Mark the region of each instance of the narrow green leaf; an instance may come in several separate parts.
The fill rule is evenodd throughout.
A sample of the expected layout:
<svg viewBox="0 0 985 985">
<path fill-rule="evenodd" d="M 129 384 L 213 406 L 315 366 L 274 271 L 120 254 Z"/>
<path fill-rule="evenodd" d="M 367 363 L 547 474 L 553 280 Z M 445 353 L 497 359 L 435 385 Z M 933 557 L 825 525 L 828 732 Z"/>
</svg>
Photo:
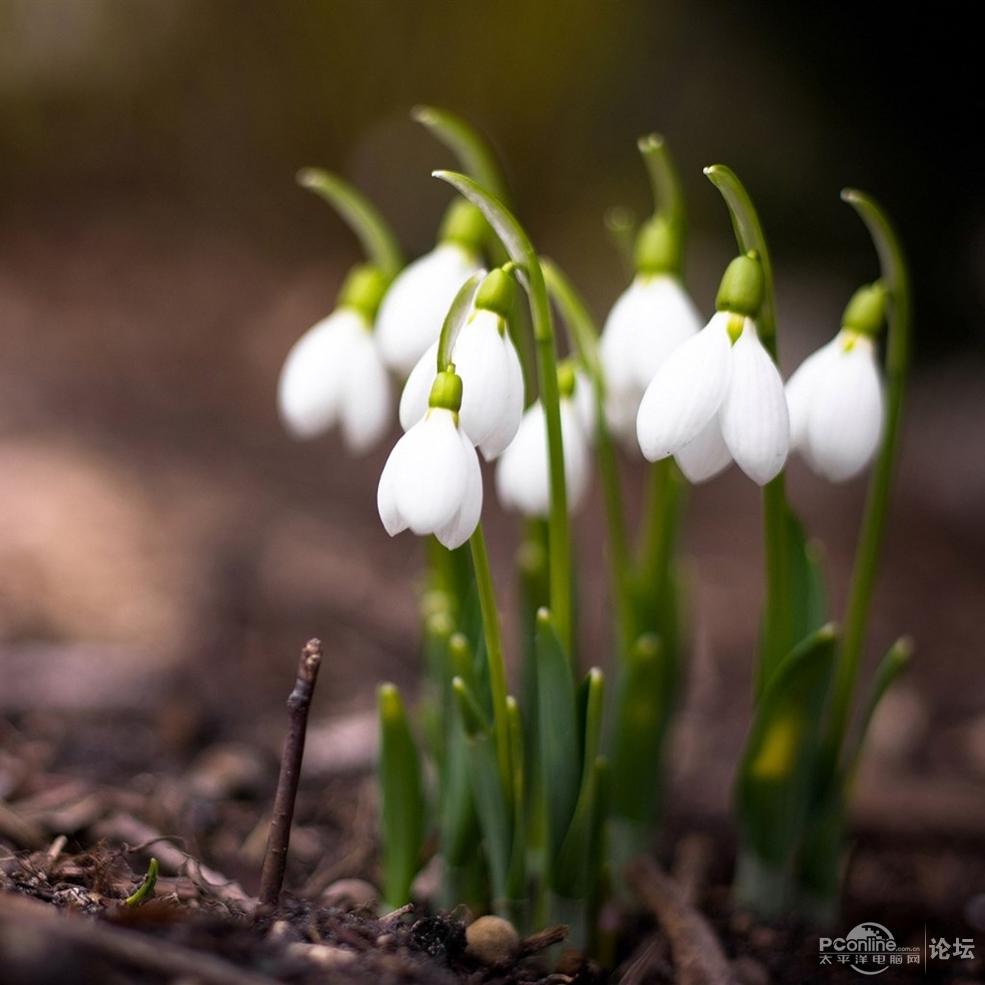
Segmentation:
<svg viewBox="0 0 985 985">
<path fill-rule="evenodd" d="M 136 907 L 153 897 L 155 887 L 159 872 L 159 863 L 157 858 L 151 857 L 149 861 L 148 868 L 145 876 L 137 890 L 125 899 L 124 904 L 128 907 Z"/>
<path fill-rule="evenodd" d="M 446 110 L 431 106 L 414 107 L 411 114 L 413 119 L 426 127 L 442 143 L 454 153 L 464 171 L 504 202 L 509 198 L 508 189 L 499 163 L 488 142 L 463 118 Z"/>
<path fill-rule="evenodd" d="M 507 798 L 503 789 L 496 749 L 488 721 L 483 721 L 484 717 L 478 705 L 461 678 L 456 678 L 453 685 L 459 715 L 465 735 L 469 758 L 470 777 L 475 806 L 488 858 L 494 901 L 496 907 L 505 907 L 509 898 L 512 837 L 512 821 Z"/>
<path fill-rule="evenodd" d="M 758 705 L 739 769 L 737 785 L 737 813 L 744 843 L 762 860 L 774 867 L 787 866 L 800 837 L 811 800 L 815 767 L 820 747 L 820 726 L 830 680 L 837 639 L 836 629 L 829 625 L 820 629 L 794 649 L 766 685 Z"/>
<path fill-rule="evenodd" d="M 368 257 L 391 280 L 404 265 L 403 256 L 395 236 L 375 206 L 360 192 L 336 175 L 318 168 L 305 168 L 298 172 L 297 181 L 301 186 L 314 192 L 334 208 L 356 235 Z"/>
<path fill-rule="evenodd" d="M 384 895 L 388 906 L 396 908 L 409 901 L 411 885 L 420 865 L 423 840 L 425 808 L 418 751 L 409 727 L 403 703 L 398 690 L 393 684 L 382 684 L 377 692 L 380 721 L 380 747 L 379 776 L 381 796 L 381 838 L 382 842 Z"/>
<path fill-rule="evenodd" d="M 543 794 L 546 799 L 548 857 L 554 857 L 561 847 L 576 808 L 582 773 L 578 719 L 571 665 L 554 629 L 549 612 L 541 608 L 537 618 L 538 700 L 539 752 Z"/>
<path fill-rule="evenodd" d="M 872 721 L 879 704 L 892 685 L 908 667 L 913 653 L 913 643 L 908 637 L 897 639 L 878 665 L 860 721 L 858 733 L 853 748 L 846 761 L 846 775 L 850 777 L 856 771 L 860 756 Z"/>
<path fill-rule="evenodd" d="M 524 734 L 523 723 L 517 702 L 513 696 L 508 696 L 508 713 L 510 725 L 511 749 L 513 821 L 513 839 L 508 880 L 508 896 L 511 901 L 523 900 L 527 897 L 526 874 L 526 845 L 523 835 L 526 829 L 526 818 Z"/>
</svg>

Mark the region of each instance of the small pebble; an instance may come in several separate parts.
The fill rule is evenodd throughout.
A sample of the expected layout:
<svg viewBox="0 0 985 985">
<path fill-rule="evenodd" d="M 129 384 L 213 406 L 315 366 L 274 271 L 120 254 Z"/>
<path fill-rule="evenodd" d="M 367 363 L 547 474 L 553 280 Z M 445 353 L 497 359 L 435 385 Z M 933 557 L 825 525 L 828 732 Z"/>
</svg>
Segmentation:
<svg viewBox="0 0 985 985">
<path fill-rule="evenodd" d="M 322 905 L 348 909 L 357 909 L 370 906 L 379 898 L 379 894 L 373 885 L 364 880 L 353 878 L 343 878 L 332 883 L 321 893 L 321 901 Z"/>
<path fill-rule="evenodd" d="M 479 918 L 467 927 L 465 932 L 467 944 L 466 954 L 487 965 L 495 965 L 504 964 L 512 959 L 518 948 L 520 941 L 518 933 L 510 922 L 498 916 L 488 915 Z"/>
<path fill-rule="evenodd" d="M 337 968 L 351 963 L 356 957 L 356 952 L 351 950 L 323 944 L 310 944 L 298 942 L 288 945 L 287 952 L 292 956 L 302 958 L 323 968 Z"/>
</svg>

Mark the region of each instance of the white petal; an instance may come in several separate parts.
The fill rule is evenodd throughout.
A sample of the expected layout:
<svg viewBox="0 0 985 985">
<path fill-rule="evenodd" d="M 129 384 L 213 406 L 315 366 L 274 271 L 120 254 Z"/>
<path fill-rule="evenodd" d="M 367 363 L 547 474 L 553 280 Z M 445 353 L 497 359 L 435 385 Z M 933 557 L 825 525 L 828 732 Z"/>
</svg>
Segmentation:
<svg viewBox="0 0 985 985">
<path fill-rule="evenodd" d="M 460 432 L 460 438 L 463 448 L 463 455 L 467 464 L 467 480 L 466 489 L 459 510 L 449 524 L 435 532 L 437 538 L 448 550 L 453 550 L 463 545 L 473 534 L 478 524 L 481 514 L 483 495 L 482 475 L 476 451 L 464 433 Z"/>
<path fill-rule="evenodd" d="M 452 359 L 462 382 L 461 424 L 469 438 L 476 445 L 483 443 L 495 432 L 509 400 L 511 383 L 508 343 L 500 332 L 501 319 L 491 311 L 480 310 L 475 313 L 463 327 L 453 348 Z"/>
<path fill-rule="evenodd" d="M 399 511 L 396 494 L 398 478 L 403 468 L 402 461 L 406 448 L 403 436 L 390 452 L 381 475 L 378 487 L 377 500 L 378 511 L 385 530 L 392 537 L 406 529 L 408 524 Z"/>
<path fill-rule="evenodd" d="M 418 360 L 406 381 L 401 395 L 399 407 L 399 419 L 402 428 L 407 431 L 422 419 L 427 412 L 430 393 L 436 374 L 436 366 L 438 342 L 436 340 Z"/>
<path fill-rule="evenodd" d="M 638 314 L 641 321 L 641 328 L 630 364 L 636 386 L 643 392 L 667 357 L 679 346 L 700 331 L 702 322 L 699 312 L 678 279 L 667 274 L 642 279 L 640 284 Z"/>
<path fill-rule="evenodd" d="M 787 382 L 785 389 L 788 407 L 790 424 L 790 440 L 791 448 L 802 448 L 806 436 L 807 419 L 818 379 L 823 375 L 823 368 L 832 355 L 837 352 L 838 339 L 837 337 L 807 357 Z"/>
<path fill-rule="evenodd" d="M 350 343 L 343 382 L 344 397 L 340 411 L 342 432 L 348 446 L 354 453 L 364 453 L 380 440 L 389 426 L 392 409 L 391 379 L 381 361 L 372 337 L 368 331 L 364 331 Z"/>
<path fill-rule="evenodd" d="M 785 463 L 789 448 L 789 418 L 782 380 L 776 366 L 759 341 L 753 321 L 746 319 L 742 332 L 732 348 L 732 366 L 728 388 L 720 410 L 721 431 L 726 444 L 739 467 L 759 485 L 764 485 L 778 474 Z"/>
<path fill-rule="evenodd" d="M 307 331 L 290 350 L 283 366 L 278 385 L 278 402 L 280 415 L 285 426 L 293 436 L 301 439 L 312 438 L 325 431 L 335 423 L 341 399 L 347 353 L 353 338 L 365 333 L 365 322 L 361 315 L 347 308 L 337 310 Z"/>
<path fill-rule="evenodd" d="M 408 265 L 394 280 L 381 304 L 376 325 L 377 340 L 385 363 L 400 374 L 407 375 L 423 353 L 438 337 L 444 319 L 459 288 L 478 267 L 477 259 L 455 243 L 445 243 Z"/>
<path fill-rule="evenodd" d="M 481 450 L 486 460 L 491 461 L 499 457 L 515 437 L 523 416 L 525 397 L 525 387 L 522 367 L 515 347 L 508 335 L 505 341 L 506 353 L 506 374 L 508 383 L 507 392 L 497 425 L 481 444 Z"/>
<path fill-rule="evenodd" d="M 636 279 L 616 301 L 606 320 L 599 342 L 599 353 L 608 392 L 620 396 L 638 389 L 633 363 L 634 355 L 637 349 L 637 339 L 646 322 L 645 310 L 641 315 L 641 307 L 646 307 L 640 279 Z M 638 390 L 637 401 L 642 394 L 642 389 Z"/>
<path fill-rule="evenodd" d="M 578 422 L 588 443 L 593 444 L 596 431 L 597 419 L 595 392 L 593 384 L 588 375 L 583 370 L 577 370 L 573 398 L 573 404 Z"/>
<path fill-rule="evenodd" d="M 732 462 L 732 456 L 722 437 L 719 416 L 715 415 L 696 438 L 680 449 L 675 455 L 675 459 L 688 481 L 695 484 L 710 479 L 725 469 Z"/>
<path fill-rule="evenodd" d="M 468 479 L 468 462 L 464 455 L 457 425 L 451 412 L 435 407 L 399 440 L 405 445 L 399 473 L 395 476 L 397 509 L 412 530 L 419 535 L 433 533 L 450 523 L 461 506 Z"/>
<path fill-rule="evenodd" d="M 647 459 L 655 461 L 674 453 L 695 438 L 719 409 L 728 386 L 730 367 L 730 341 L 727 331 L 728 313 L 717 313 L 699 333 L 676 348 L 662 364 L 644 393 L 637 419 L 637 434 L 641 450 Z"/>
<path fill-rule="evenodd" d="M 550 506 L 550 487 L 546 421 L 541 403 L 538 401 L 529 408 L 524 416 L 516 437 L 499 460 L 496 475 L 497 493 L 503 505 L 529 517 L 547 517 Z M 569 513 L 577 509 L 587 489 L 590 476 L 588 445 L 571 400 L 561 400 L 561 423 L 565 465 L 565 475 Z"/>
<path fill-rule="evenodd" d="M 809 462 L 821 475 L 835 482 L 848 480 L 863 470 L 871 460 L 880 442 L 884 420 L 884 393 L 874 345 L 871 340 L 859 336 L 848 351 L 842 350 L 825 363 L 822 376 L 816 384 L 808 416 L 805 450 Z"/>
<path fill-rule="evenodd" d="M 610 430 L 628 450 L 639 453 L 639 445 L 637 437 L 637 416 L 639 408 L 639 399 L 630 393 L 617 395 L 607 391 L 605 408 L 607 424 Z"/>
</svg>

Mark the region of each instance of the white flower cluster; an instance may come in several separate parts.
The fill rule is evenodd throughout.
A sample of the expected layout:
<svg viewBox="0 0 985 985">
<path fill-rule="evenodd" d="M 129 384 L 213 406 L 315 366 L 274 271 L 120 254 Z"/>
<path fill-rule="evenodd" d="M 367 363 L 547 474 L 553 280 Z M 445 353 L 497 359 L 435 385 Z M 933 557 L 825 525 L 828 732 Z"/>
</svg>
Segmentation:
<svg viewBox="0 0 985 985">
<path fill-rule="evenodd" d="M 461 286 L 480 270 L 477 254 L 456 241 L 446 241 L 408 267 L 386 288 L 367 275 L 343 292 L 338 309 L 307 332 L 290 351 L 280 376 L 279 405 L 286 426 L 298 438 L 314 437 L 337 424 L 354 452 L 371 448 L 388 430 L 393 409 L 389 370 L 405 379 L 398 416 L 405 433 L 390 453 L 380 480 L 377 507 L 390 535 L 408 528 L 420 535 L 433 534 L 450 549 L 463 544 L 475 530 L 481 511 L 483 486 L 478 454 L 496 465 L 495 486 L 502 504 L 527 516 L 548 516 L 550 489 L 546 413 L 539 399 L 527 407 L 523 368 L 509 328 L 513 278 L 500 268 L 485 276 L 456 338 L 448 340 L 448 366 L 438 366 L 439 335 L 446 314 Z M 754 315 L 760 306 L 762 272 L 754 257 L 738 257 L 725 273 L 713 317 L 702 329 L 695 305 L 673 273 L 640 274 L 613 306 L 598 347 L 605 388 L 605 417 L 614 434 L 652 461 L 673 456 L 688 480 L 706 481 L 734 462 L 760 486 L 780 474 L 791 448 L 800 451 L 810 466 L 833 482 L 852 478 L 872 460 L 883 429 L 884 397 L 875 336 L 882 309 L 861 328 L 848 323 L 832 341 L 807 359 L 785 387 L 774 361 L 761 342 Z M 594 391 L 584 375 L 567 366 L 559 375 L 561 429 L 569 510 L 577 509 L 588 487 L 595 422 Z"/>
</svg>

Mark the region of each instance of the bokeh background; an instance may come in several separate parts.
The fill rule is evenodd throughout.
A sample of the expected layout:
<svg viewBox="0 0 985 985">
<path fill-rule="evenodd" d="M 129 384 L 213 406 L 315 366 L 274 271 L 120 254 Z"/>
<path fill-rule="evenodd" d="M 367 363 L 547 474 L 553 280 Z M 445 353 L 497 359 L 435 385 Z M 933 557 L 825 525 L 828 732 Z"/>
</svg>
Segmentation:
<svg viewBox="0 0 985 985">
<path fill-rule="evenodd" d="M 328 311 L 357 246 L 328 208 L 293 184 L 296 169 L 314 163 L 338 171 L 374 197 L 412 255 L 428 249 L 450 192 L 427 175 L 454 162 L 407 114 L 412 104 L 429 101 L 468 116 L 496 143 L 534 241 L 569 270 L 602 318 L 627 279 L 601 225 L 606 207 L 650 208 L 635 138 L 656 128 L 667 135 L 684 175 L 692 219 L 688 280 L 699 306 L 710 312 L 718 277 L 733 248 L 726 212 L 700 167 L 719 160 L 733 166 L 755 195 L 776 258 L 784 370 L 832 334 L 852 289 L 878 272 L 864 228 L 837 195 L 846 183 L 872 191 L 896 217 L 915 269 L 917 356 L 892 528 L 873 618 L 873 657 L 904 630 L 917 636 L 917 665 L 881 715 L 874 755 L 884 787 L 916 798 L 930 780 L 953 784 L 933 797 L 980 795 L 985 772 L 985 664 L 979 618 L 985 585 L 984 355 L 985 198 L 972 144 L 983 97 L 970 30 L 957 5 L 886 16 L 881 5 L 729 4 L 610 0 L 458 2 L 431 0 L 0 0 L 0 709 L 22 734 L 54 721 L 71 737 L 68 766 L 100 770 L 94 737 L 114 714 L 138 717 L 113 765 L 145 770 L 165 746 L 210 730 L 276 741 L 295 656 L 305 638 L 321 635 L 329 655 L 317 711 L 325 726 L 353 725 L 319 747 L 327 761 L 361 745 L 376 680 L 415 680 L 415 585 L 421 552 L 410 538 L 388 541 L 375 516 L 375 483 L 387 446 L 355 462 L 334 435 L 296 446 L 280 431 L 273 400 L 278 369 L 293 340 Z M 722 805 L 745 721 L 761 582 L 757 491 L 735 471 L 694 493 L 686 543 L 694 587 L 695 657 L 677 756 L 682 795 Z M 865 484 L 831 488 L 792 465 L 792 498 L 825 543 L 834 601 L 842 599 Z M 582 544 L 586 656 L 606 662 L 605 601 L 597 496 L 578 523 Z M 507 598 L 514 524 L 492 505 L 498 577 Z M 636 501 L 643 471 L 627 461 L 629 495 Z"/>
</svg>

